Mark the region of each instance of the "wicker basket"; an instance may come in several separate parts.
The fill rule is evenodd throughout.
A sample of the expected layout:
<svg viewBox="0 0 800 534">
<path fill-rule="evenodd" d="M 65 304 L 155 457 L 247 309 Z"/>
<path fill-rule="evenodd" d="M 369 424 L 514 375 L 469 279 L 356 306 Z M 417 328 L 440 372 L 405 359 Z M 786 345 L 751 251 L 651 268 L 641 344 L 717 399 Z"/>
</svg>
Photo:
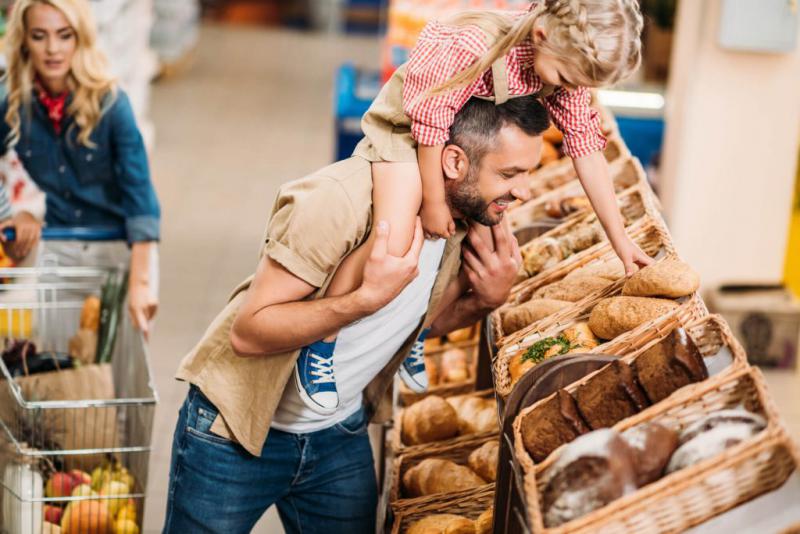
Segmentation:
<svg viewBox="0 0 800 534">
<path fill-rule="evenodd" d="M 530 279 L 513 288 L 507 304 L 494 311 L 489 318 L 493 331 L 495 345 L 499 347 L 508 344 L 515 332 L 506 333 L 504 329 L 502 318 L 507 310 L 530 299 L 532 294 L 540 288 L 561 280 L 574 270 L 591 264 L 609 261 L 618 258 L 610 244 L 606 243 L 596 254 L 584 256 L 580 261 L 562 265 L 546 272 L 546 276 L 538 276 L 534 279 Z M 648 220 L 645 225 L 635 229 L 630 235 L 631 239 L 648 254 L 653 257 L 662 254 L 675 255 L 675 250 L 667 229 L 662 225 L 660 220 Z M 564 310 L 585 306 L 587 301 L 596 301 L 611 288 L 607 288 L 588 295 L 580 302 Z M 531 332 L 539 331 L 541 324 L 531 325 L 525 330 Z"/>
<path fill-rule="evenodd" d="M 432 385 L 423 393 L 417 393 L 412 391 L 401 381 L 398 389 L 401 405 L 408 406 L 430 395 L 435 395 L 446 397 L 468 393 L 475 390 L 475 379 L 477 370 L 478 350 L 478 341 L 469 341 L 467 342 L 453 343 L 449 342 L 433 350 L 426 351 L 426 357 L 431 357 L 435 360 L 437 365 L 441 368 L 441 355 L 450 349 L 457 348 L 464 350 L 467 355 L 467 365 L 469 378 L 465 381 Z"/>
<path fill-rule="evenodd" d="M 461 435 L 445 440 L 437 442 L 414 445 L 407 445 L 402 441 L 403 419 L 403 415 L 404 409 L 399 409 L 394 418 L 394 427 L 391 431 L 388 439 L 392 450 L 396 455 L 405 454 L 416 454 L 417 452 L 426 450 L 435 444 L 443 446 L 454 445 L 460 444 L 475 439 L 486 439 L 497 436 L 499 431 L 495 431 L 468 435 Z M 470 393 L 467 395 L 486 398 L 494 398 L 494 390 L 484 390 Z"/>
<path fill-rule="evenodd" d="M 391 534 L 404 534 L 411 525 L 429 515 L 442 514 L 454 514 L 475 520 L 494 504 L 494 484 L 457 494 L 443 494 L 431 497 L 406 508 L 395 516 Z"/>
<path fill-rule="evenodd" d="M 389 491 L 389 501 L 392 509 L 396 514 L 418 503 L 428 500 L 431 496 L 416 497 L 412 498 L 405 496 L 402 487 L 402 479 L 407 471 L 424 460 L 430 458 L 437 458 L 449 460 L 461 465 L 467 465 L 469 455 L 487 442 L 498 438 L 475 437 L 455 444 L 444 445 L 436 443 L 419 449 L 412 453 L 401 454 L 394 459 L 391 472 L 391 485 Z M 488 481 L 488 485 L 494 485 Z"/>
<path fill-rule="evenodd" d="M 678 321 L 682 324 L 690 324 L 708 315 L 708 310 L 699 295 L 695 294 L 684 301 L 679 307 L 656 319 L 646 322 L 616 338 L 587 351 L 588 353 L 599 354 L 625 355 L 640 349 L 666 333 L 667 325 Z M 514 338 L 513 342 L 501 347 L 494 363 L 495 385 L 498 394 L 504 398 L 510 394 L 512 387 L 509 366 L 510 359 L 519 355 L 540 339 L 557 335 L 567 328 L 587 319 L 596 301 L 581 309 L 576 309 L 569 315 L 553 314 L 550 328 L 536 333 L 524 332 L 523 336 Z M 619 282 L 613 286 L 618 292 L 621 288 L 623 283 Z"/>
<path fill-rule="evenodd" d="M 549 202 L 567 197 L 585 194 L 577 177 L 558 187 L 527 202 L 515 205 L 509 209 L 506 215 L 513 231 L 537 222 L 548 222 L 554 220 L 547 213 L 546 207 Z M 609 166 L 610 174 L 617 194 L 635 186 L 650 188 L 645 172 L 638 159 L 629 156 L 619 159 Z M 590 207 L 581 212 L 591 211 Z M 569 216 L 574 218 L 577 213 Z"/>
<path fill-rule="evenodd" d="M 605 533 L 642 532 L 666 533 L 679 532 L 709 519 L 757 496 L 779 487 L 797 467 L 791 441 L 787 438 L 774 405 L 767 392 L 763 377 L 758 369 L 747 367 L 691 386 L 634 416 L 620 422 L 613 428 L 623 431 L 639 424 L 655 421 L 680 431 L 712 411 L 741 406 L 764 416 L 768 422 L 767 428 L 756 436 L 730 448 L 721 454 L 669 475 L 585 516 L 555 528 L 546 529 L 543 522 L 543 512 L 540 507 L 541 483 L 547 470 L 557 459 L 563 448 L 556 449 L 542 464 L 535 464 L 523 446 L 520 429 L 523 418 L 535 405 L 523 411 L 514 422 L 515 455 L 524 472 L 525 497 L 531 530 L 549 534 L 601 532 Z"/>
</svg>

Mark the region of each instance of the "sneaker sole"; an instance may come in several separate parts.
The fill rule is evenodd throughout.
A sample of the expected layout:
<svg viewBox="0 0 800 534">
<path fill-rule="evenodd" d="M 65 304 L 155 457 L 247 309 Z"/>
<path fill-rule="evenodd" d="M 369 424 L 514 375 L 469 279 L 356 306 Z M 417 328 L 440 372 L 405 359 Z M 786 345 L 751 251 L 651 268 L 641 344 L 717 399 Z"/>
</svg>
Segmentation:
<svg viewBox="0 0 800 534">
<path fill-rule="evenodd" d="M 398 373 L 406 386 L 414 393 L 425 393 L 428 389 L 415 381 L 402 365 L 401 366 L 398 371 Z"/>
<path fill-rule="evenodd" d="M 297 365 L 295 365 L 294 375 L 295 377 L 295 385 L 298 393 L 301 399 L 308 408 L 319 415 L 327 416 L 334 415 L 339 405 L 331 409 L 320 405 L 310 397 L 302 386 Z"/>
</svg>

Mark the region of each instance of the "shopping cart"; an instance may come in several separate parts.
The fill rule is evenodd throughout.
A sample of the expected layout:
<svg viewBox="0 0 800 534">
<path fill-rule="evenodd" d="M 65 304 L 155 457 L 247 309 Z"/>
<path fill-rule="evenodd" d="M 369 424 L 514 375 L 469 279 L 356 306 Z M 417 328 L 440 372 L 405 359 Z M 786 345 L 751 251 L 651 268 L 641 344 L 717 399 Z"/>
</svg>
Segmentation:
<svg viewBox="0 0 800 534">
<path fill-rule="evenodd" d="M 143 516 L 153 422 L 157 398 L 144 339 L 125 318 L 118 322 L 117 335 L 109 363 L 76 365 L 65 354 L 79 327 L 85 296 L 98 296 L 111 278 L 125 276 L 114 268 L 42 266 L 28 269 L 0 269 L 0 329 L 5 337 L 30 340 L 35 344 L 36 363 L 50 364 L 56 370 L 32 375 L 32 365 L 12 366 L 0 359 L 0 531 L 4 534 L 37 534 L 56 531 L 49 525 L 62 525 L 69 534 L 137 533 Z M 74 239 L 84 241 L 103 241 L 119 239 L 113 231 L 45 229 L 43 239 Z"/>
</svg>

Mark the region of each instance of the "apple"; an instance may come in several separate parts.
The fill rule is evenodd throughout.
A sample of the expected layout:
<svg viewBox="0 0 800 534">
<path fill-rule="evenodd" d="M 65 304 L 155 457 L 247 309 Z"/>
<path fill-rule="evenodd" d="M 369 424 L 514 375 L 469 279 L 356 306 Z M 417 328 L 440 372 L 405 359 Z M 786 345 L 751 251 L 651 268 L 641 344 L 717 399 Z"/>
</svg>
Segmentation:
<svg viewBox="0 0 800 534">
<path fill-rule="evenodd" d="M 44 505 L 44 519 L 46 522 L 58 525 L 60 524 L 62 515 L 63 513 L 63 509 L 59 507 L 50 505 Z"/>
<path fill-rule="evenodd" d="M 55 472 L 48 481 L 45 488 L 46 497 L 51 498 L 58 498 L 70 496 L 75 486 L 77 485 L 73 477 L 67 473 L 61 472 Z"/>
<path fill-rule="evenodd" d="M 69 475 L 75 480 L 75 485 L 80 485 L 84 484 L 91 485 L 92 481 L 91 476 L 87 473 L 77 469 L 69 471 Z"/>
</svg>

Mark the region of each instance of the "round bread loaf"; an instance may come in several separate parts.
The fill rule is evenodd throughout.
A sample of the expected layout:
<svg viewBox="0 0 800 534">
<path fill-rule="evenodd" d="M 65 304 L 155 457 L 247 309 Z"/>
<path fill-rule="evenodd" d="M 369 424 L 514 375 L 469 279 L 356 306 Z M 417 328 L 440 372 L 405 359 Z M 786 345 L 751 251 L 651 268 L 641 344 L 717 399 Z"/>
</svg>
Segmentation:
<svg viewBox="0 0 800 534">
<path fill-rule="evenodd" d="M 424 518 L 414 523 L 406 530 L 406 534 L 475 534 L 476 531 L 474 522 L 464 517 L 452 514 L 436 514 Z"/>
<path fill-rule="evenodd" d="M 405 445 L 414 445 L 443 440 L 456 436 L 459 430 L 457 413 L 449 403 L 440 397 L 431 395 L 415 403 L 404 410 L 402 417 L 402 440 Z"/>
<path fill-rule="evenodd" d="M 656 319 L 679 307 L 678 303 L 671 300 L 641 297 L 618 296 L 602 300 L 592 310 L 589 321 L 589 327 L 596 336 L 602 339 L 611 340 L 622 334 L 631 330 L 646 322 Z"/>
<path fill-rule="evenodd" d="M 679 298 L 692 294 L 699 288 L 700 282 L 699 275 L 687 264 L 675 258 L 667 258 L 663 260 L 641 269 L 630 277 L 623 287 L 622 294 L 628 296 Z"/>
</svg>

